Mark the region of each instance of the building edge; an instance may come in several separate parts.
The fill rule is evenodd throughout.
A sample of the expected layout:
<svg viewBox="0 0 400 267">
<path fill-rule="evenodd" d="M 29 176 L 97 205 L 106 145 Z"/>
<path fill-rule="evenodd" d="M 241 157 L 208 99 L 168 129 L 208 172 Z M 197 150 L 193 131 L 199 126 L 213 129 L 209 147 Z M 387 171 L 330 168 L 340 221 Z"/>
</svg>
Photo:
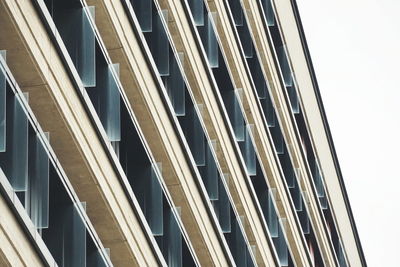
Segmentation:
<svg viewBox="0 0 400 267">
<path fill-rule="evenodd" d="M 297 3 L 297 0 L 290 0 L 299 34 L 301 41 L 301 43 L 313 86 L 314 91 L 317 101 L 324 127 L 327 138 L 329 144 L 330 150 L 334 163 L 335 169 L 339 179 L 340 186 L 353 232 L 354 237 L 356 242 L 359 255 L 363 266 L 367 266 L 367 265 L 361 242 L 354 217 L 345 185 L 342 173 L 339 162 L 330 128 L 323 102 L 318 83 L 310 52 L 309 49 L 305 33 Z"/>
</svg>

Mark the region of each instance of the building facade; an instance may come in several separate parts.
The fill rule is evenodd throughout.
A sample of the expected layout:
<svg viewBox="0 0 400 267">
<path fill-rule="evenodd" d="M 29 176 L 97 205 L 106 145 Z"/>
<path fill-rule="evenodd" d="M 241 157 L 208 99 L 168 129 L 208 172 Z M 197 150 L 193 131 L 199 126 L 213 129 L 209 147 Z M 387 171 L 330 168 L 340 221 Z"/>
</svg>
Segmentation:
<svg viewBox="0 0 400 267">
<path fill-rule="evenodd" d="M 295 0 L 0 0 L 0 266 L 341 266 L 366 266 L 361 246 L 344 185 Z"/>
</svg>

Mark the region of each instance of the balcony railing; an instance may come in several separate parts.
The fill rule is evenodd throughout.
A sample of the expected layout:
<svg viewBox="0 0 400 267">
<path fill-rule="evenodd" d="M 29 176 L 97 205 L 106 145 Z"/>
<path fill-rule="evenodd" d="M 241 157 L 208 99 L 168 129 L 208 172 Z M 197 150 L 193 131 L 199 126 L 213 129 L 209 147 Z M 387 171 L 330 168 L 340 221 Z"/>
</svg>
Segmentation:
<svg viewBox="0 0 400 267">
<path fill-rule="evenodd" d="M 286 219 L 284 218 L 279 219 L 276 209 L 274 189 L 269 186 L 263 166 L 255 146 L 252 131 L 253 126 L 248 123 L 242 104 L 242 89 L 236 88 L 233 81 L 220 45 L 218 36 L 215 29 L 217 21 L 214 14 L 209 12 L 205 4 L 202 0 L 188 0 L 187 5 L 189 8 L 193 24 L 198 34 L 200 43 L 208 64 L 209 70 L 216 84 L 217 89 L 216 93 L 219 99 L 221 99 L 223 108 L 227 115 L 227 122 L 236 143 L 239 149 L 239 154 L 245 167 L 247 175 L 250 180 L 251 191 L 255 192 L 258 206 L 260 207 L 263 218 L 266 223 L 268 230 L 268 235 L 272 238 L 274 246 L 276 252 L 281 266 L 291 266 L 293 263 L 289 247 L 288 247 L 284 230 L 283 223 Z M 246 22 L 242 13 L 238 12 L 233 15 L 234 24 L 238 26 L 242 35 L 249 31 Z M 249 38 L 242 48 L 246 58 L 253 59 L 256 55 Z M 266 90 L 266 84 L 261 83 L 264 88 L 264 102 L 268 109 L 273 111 L 273 107 Z M 275 126 L 277 122 L 274 113 L 269 113 L 268 121 L 270 126 Z M 276 139 L 281 141 L 281 147 L 283 147 L 283 137 L 279 131 Z M 261 72 L 260 67 L 257 71 Z M 259 82 L 263 80 L 256 80 Z"/>
<path fill-rule="evenodd" d="M 329 235 L 328 237 L 331 241 L 340 267 L 344 267 L 348 266 L 344 250 L 342 246 L 342 242 L 339 236 L 336 224 L 334 220 L 327 196 L 327 190 L 324 184 L 323 176 L 319 166 L 317 158 L 311 141 L 310 134 L 306 126 L 304 114 L 301 107 L 301 99 L 297 93 L 299 89 L 296 82 L 295 77 L 290 64 L 290 59 L 282 36 L 280 27 L 277 21 L 275 12 L 272 0 L 260 0 L 262 13 L 267 26 L 266 29 L 267 36 L 271 36 L 272 41 L 281 75 L 288 98 L 292 108 L 291 110 L 294 116 L 295 120 L 302 142 L 304 152 L 307 160 L 306 160 L 313 179 L 313 183 L 320 207 L 323 212 L 323 218 L 328 227 Z"/>
<path fill-rule="evenodd" d="M 100 137 L 107 148 L 112 165 L 114 164 L 130 198 L 135 211 L 146 221 L 142 221 L 143 229 L 153 236 L 149 239 L 156 251 L 161 251 L 163 259 L 159 259 L 161 264 L 167 264 L 171 266 L 194 266 L 198 265 L 196 257 L 193 252 L 180 218 L 180 208 L 174 206 L 161 176 L 162 172 L 161 163 L 155 162 L 140 131 L 119 79 L 119 65 L 111 63 L 103 43 L 94 23 L 95 8 L 83 5 L 81 1 L 71 0 L 67 1 L 37 0 L 37 8 L 44 16 L 53 36 L 59 35 L 62 39 L 55 44 L 59 46 L 60 55 L 77 83 L 77 89 L 84 101 L 100 134 Z M 140 210 L 136 209 L 136 204 L 140 205 Z"/>
<path fill-rule="evenodd" d="M 85 203 L 80 203 L 49 143 L 50 134 L 44 134 L 34 115 L 28 105 L 28 93 L 22 93 L 12 75 L 5 62 L 5 52 L 0 58 L 0 137 L 1 141 L 0 158 L 0 187 L 6 194 L 13 206 L 29 235 L 36 241 L 34 245 L 45 260 L 51 266 L 55 265 L 53 261 L 59 266 L 95 266 L 99 267 L 112 266 L 110 260 L 85 212 Z M 23 206 L 23 211 L 19 208 Z"/>
<path fill-rule="evenodd" d="M 209 199 L 214 207 L 213 211 L 218 220 L 218 226 L 223 234 L 228 245 L 231 254 L 237 266 L 255 266 L 254 258 L 240 219 L 231 198 L 227 184 L 226 175 L 222 173 L 214 151 L 214 141 L 210 139 L 203 124 L 201 112 L 203 106 L 196 103 L 189 85 L 184 74 L 184 53 L 177 53 L 166 25 L 168 18 L 168 10 L 160 10 L 156 2 L 152 0 L 138 1 L 132 1 L 124 1 L 126 5 L 132 20 L 137 19 L 157 69 L 157 73 L 161 79 L 167 94 L 169 102 L 173 108 L 173 112 L 176 117 L 190 151 L 189 151 L 200 175 L 201 181 L 205 188 Z M 211 45 L 209 56 L 213 59 L 212 64 L 217 66 L 218 62 L 215 57 L 216 47 Z"/>
</svg>

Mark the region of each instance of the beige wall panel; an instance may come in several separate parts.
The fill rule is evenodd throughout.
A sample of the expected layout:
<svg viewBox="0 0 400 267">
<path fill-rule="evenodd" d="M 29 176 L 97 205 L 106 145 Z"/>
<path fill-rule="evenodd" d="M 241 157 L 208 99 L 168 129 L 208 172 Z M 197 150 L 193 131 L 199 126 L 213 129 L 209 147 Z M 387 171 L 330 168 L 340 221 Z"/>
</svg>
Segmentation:
<svg viewBox="0 0 400 267">
<path fill-rule="evenodd" d="M 11 266 L 15 267 L 24 266 L 28 267 L 44 266 L 42 261 L 30 241 L 27 235 L 22 228 L 2 195 L 0 195 L 0 266 Z"/>
<path fill-rule="evenodd" d="M 211 140 L 216 140 L 216 153 L 223 173 L 229 174 L 229 183 L 230 191 L 239 215 L 244 216 L 244 224 L 247 237 L 251 245 L 256 246 L 256 260 L 259 266 L 270 266 L 274 265 L 273 256 L 265 234 L 263 228 L 262 223 L 256 209 L 245 181 L 247 179 L 245 169 L 241 169 L 239 161 L 235 154 L 228 130 L 225 126 L 223 118 L 218 106 L 217 100 L 213 92 L 211 82 L 207 75 L 206 68 L 201 59 L 201 52 L 196 47 L 196 42 L 190 28 L 182 3 L 178 1 L 169 1 L 163 0 L 159 2 L 162 9 L 168 9 L 169 13 L 168 22 L 168 26 L 177 51 L 184 53 L 184 70 L 195 99 L 197 104 L 203 104 L 203 109 L 202 118 Z"/>
<path fill-rule="evenodd" d="M 294 167 L 298 168 L 299 174 L 301 178 L 300 183 L 302 190 L 306 191 L 308 207 L 312 224 L 321 250 L 322 256 L 326 264 L 330 266 L 335 264 L 334 256 L 330 247 L 330 240 L 327 239 L 326 225 L 320 216 L 318 203 L 311 192 L 313 185 L 310 181 L 311 175 L 308 168 L 302 157 L 301 144 L 297 142 L 298 133 L 297 128 L 293 125 L 294 119 L 289 108 L 287 107 L 285 97 L 287 97 L 282 90 L 279 76 L 280 74 L 277 70 L 273 59 L 274 55 L 272 50 L 270 49 L 268 37 L 265 32 L 257 5 L 257 4 L 251 1 L 245 1 L 245 6 L 251 13 L 250 22 L 254 35 L 256 41 L 256 45 L 259 51 L 263 51 L 263 55 L 262 59 L 265 71 L 269 81 L 273 98 L 275 102 L 275 106 L 278 111 L 282 128 L 293 162 Z"/>
<path fill-rule="evenodd" d="M 362 266 L 348 213 L 343 197 L 339 180 L 329 143 L 321 115 L 321 111 L 318 105 L 313 85 L 302 45 L 292 7 L 289 0 L 275 1 L 276 6 L 284 36 L 291 59 L 292 66 L 294 70 L 299 88 L 299 92 L 302 100 L 302 107 L 306 116 L 313 144 L 317 154 L 325 180 L 326 186 L 334 217 L 340 233 L 339 233 L 343 242 L 344 250 L 346 251 L 348 260 L 351 266 Z M 347 216 L 339 216 L 343 214 Z"/>
<path fill-rule="evenodd" d="M 239 48 L 235 42 L 234 33 L 229 23 L 227 11 L 222 0 L 216 0 L 208 2 L 211 11 L 216 11 L 218 15 L 218 32 L 223 46 L 224 52 L 228 62 L 236 88 L 244 88 L 243 101 L 242 103 L 247 117 L 248 123 L 254 124 L 254 136 L 257 149 L 262 163 L 266 172 L 271 187 L 277 189 L 277 205 L 280 216 L 288 219 L 287 235 L 290 242 L 289 243 L 293 255 L 293 259 L 297 265 L 306 266 L 309 264 L 309 257 L 306 248 L 304 247 L 305 241 L 301 233 L 291 209 L 290 201 L 285 190 L 285 186 L 279 173 L 279 168 L 276 164 L 276 157 L 271 146 L 269 135 L 264 126 L 264 122 L 258 106 L 257 101 L 253 92 L 249 78 L 246 73 L 244 65 L 240 56 Z"/>
<path fill-rule="evenodd" d="M 132 208 L 101 143 L 77 94 L 52 43 L 33 6 L 31 1 L 11 1 L 2 1 L 1 16 L 2 23 L 0 45 L 9 51 L 7 55 L 9 66 L 22 90 L 30 93 L 30 104 L 44 131 L 50 132 L 50 142 L 81 201 L 85 201 L 87 205 L 87 212 L 104 246 L 111 248 L 111 259 L 115 266 L 152 266 L 157 265 L 156 257 L 141 228 L 140 223 Z"/>
<path fill-rule="evenodd" d="M 162 175 L 167 185 L 175 205 L 182 208 L 181 218 L 185 227 L 196 254 L 202 266 L 227 266 L 229 262 L 224 253 L 224 244 L 220 242 L 221 233 L 216 231 L 206 209 L 212 208 L 209 203 L 204 203 L 194 179 L 198 179 L 191 170 L 179 140 L 162 99 L 164 96 L 159 95 L 157 82 L 153 76 L 133 30 L 130 22 L 120 1 L 114 1 L 108 0 L 100 1 L 88 0 L 87 4 L 96 6 L 96 23 L 112 61 L 120 64 L 120 79 L 128 99 L 146 139 L 151 151 L 157 162 L 161 162 L 163 167 Z"/>
</svg>

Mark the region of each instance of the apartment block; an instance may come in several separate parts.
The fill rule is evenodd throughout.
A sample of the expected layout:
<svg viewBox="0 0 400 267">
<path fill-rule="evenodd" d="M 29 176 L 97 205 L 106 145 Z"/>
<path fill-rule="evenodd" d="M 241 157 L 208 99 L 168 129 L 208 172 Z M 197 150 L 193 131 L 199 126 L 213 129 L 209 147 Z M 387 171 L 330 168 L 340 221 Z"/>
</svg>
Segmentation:
<svg viewBox="0 0 400 267">
<path fill-rule="evenodd" d="M 319 266 L 366 266 L 365 260 L 334 147 L 301 21 L 295 0 L 0 0 L 0 266 L 63 266 L 67 267 L 104 266 Z"/>
</svg>

